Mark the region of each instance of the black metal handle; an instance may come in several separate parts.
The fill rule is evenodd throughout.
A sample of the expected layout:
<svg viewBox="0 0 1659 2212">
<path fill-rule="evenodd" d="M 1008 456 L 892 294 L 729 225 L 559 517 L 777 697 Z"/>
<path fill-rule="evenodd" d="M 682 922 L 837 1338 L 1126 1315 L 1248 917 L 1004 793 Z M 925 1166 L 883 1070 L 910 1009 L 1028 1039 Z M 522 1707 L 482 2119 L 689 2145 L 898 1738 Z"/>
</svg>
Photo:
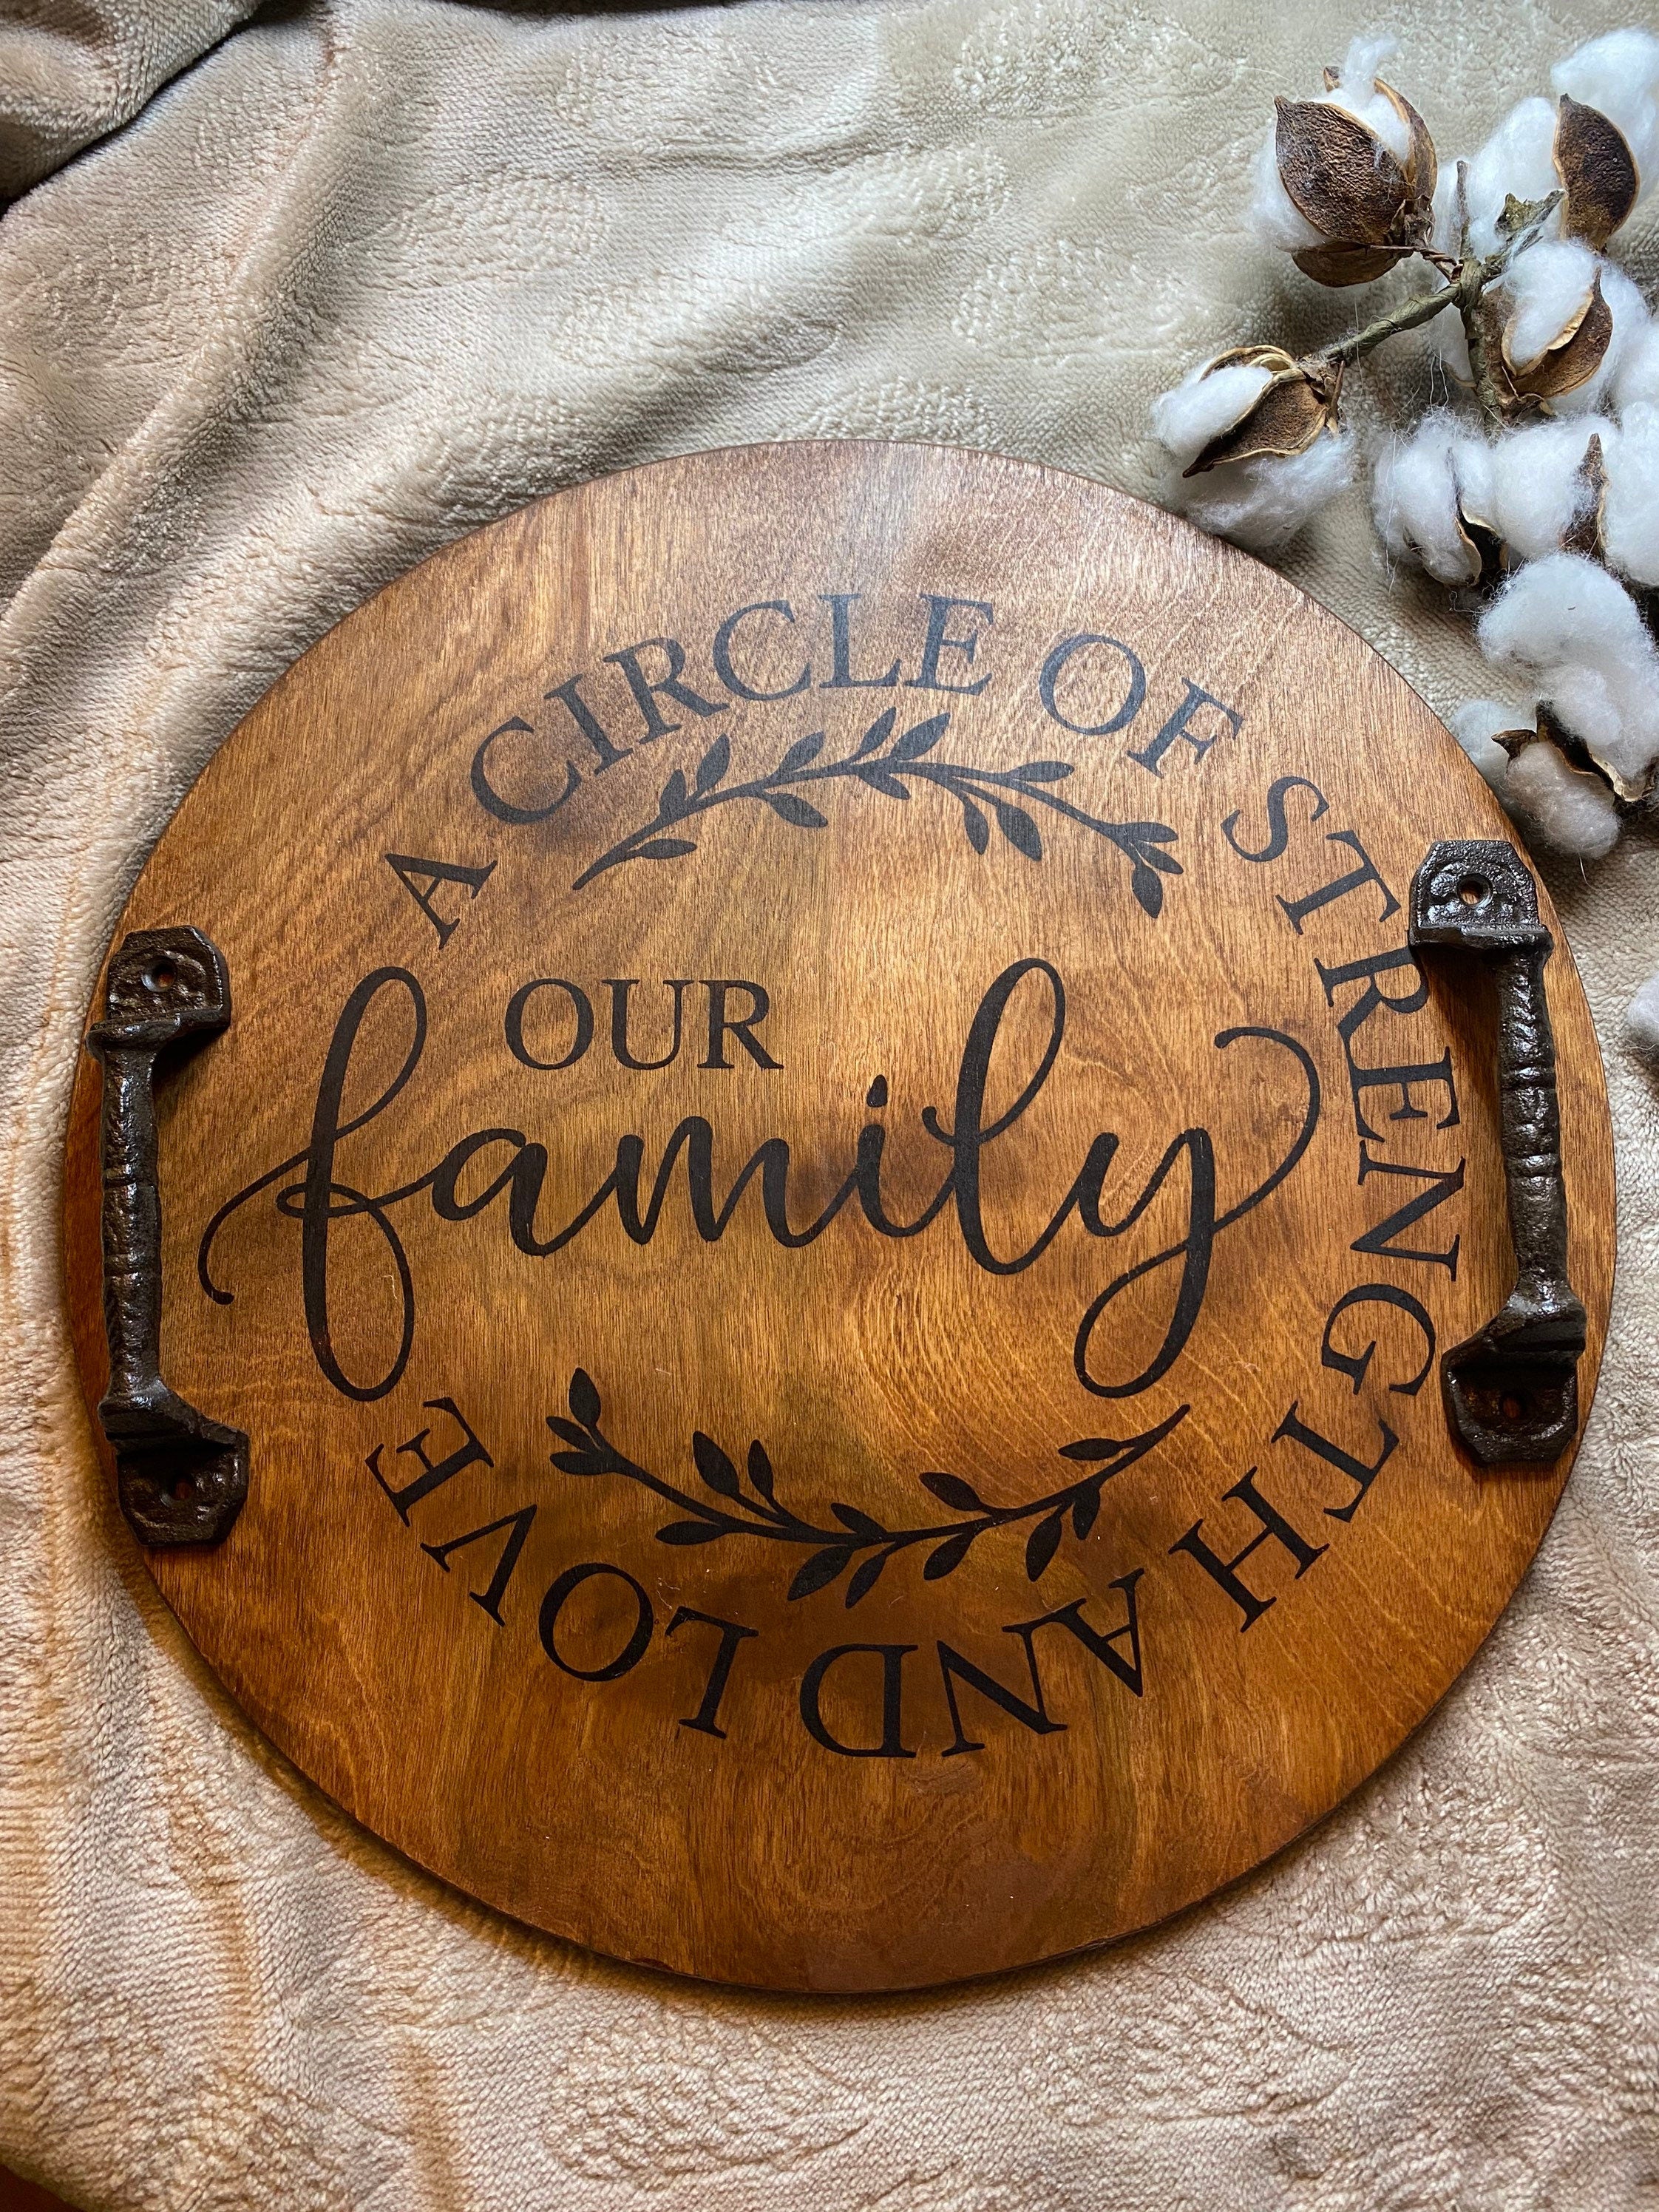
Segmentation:
<svg viewBox="0 0 1659 2212">
<path fill-rule="evenodd" d="M 110 1373 L 99 1418 L 116 1458 L 121 1510 L 139 1540 L 150 1547 L 217 1544 L 230 1532 L 247 1492 L 248 1440 L 245 1433 L 210 1419 L 174 1394 L 160 1373 L 161 1294 L 161 1218 L 153 1087 L 157 1057 L 166 1048 L 189 1037 L 216 1035 L 230 1019 L 229 981 L 223 957 L 201 930 L 182 927 L 129 933 L 109 964 L 104 1018 L 88 1030 L 88 1044 L 104 1066 L 101 1124 L 103 1291 Z"/>
<path fill-rule="evenodd" d="M 1508 842 L 1449 841 L 1431 846 L 1413 883 L 1408 940 L 1413 948 L 1446 947 L 1475 954 L 1492 967 L 1498 999 L 1498 1067 L 1501 1137 L 1517 1280 L 1503 1308 L 1482 1329 L 1444 1354 L 1440 1370 L 1449 1420 L 1461 1440 L 1481 1465 L 1553 1462 L 1572 1439 L 1577 1426 L 1577 1364 L 1585 1346 L 1586 1311 L 1569 1283 L 1567 1203 L 1561 1158 L 1555 1051 L 1543 978 L 1553 940 L 1540 918 L 1534 878 Z"/>
</svg>

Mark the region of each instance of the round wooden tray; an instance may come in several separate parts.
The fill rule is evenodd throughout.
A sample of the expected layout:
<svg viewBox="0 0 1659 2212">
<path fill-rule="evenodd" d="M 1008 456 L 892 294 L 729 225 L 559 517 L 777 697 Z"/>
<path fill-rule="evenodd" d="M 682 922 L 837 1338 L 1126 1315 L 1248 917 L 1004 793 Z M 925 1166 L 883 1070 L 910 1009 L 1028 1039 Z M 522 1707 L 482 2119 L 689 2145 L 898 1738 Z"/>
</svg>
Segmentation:
<svg viewBox="0 0 1659 2212">
<path fill-rule="evenodd" d="M 1262 565 L 1098 484 L 1005 459 L 910 446 L 803 443 L 690 456 L 591 483 L 462 539 L 380 594 L 308 652 L 224 744 L 158 844 L 117 933 L 194 924 L 225 956 L 234 1018 L 158 1085 L 164 1374 L 182 1398 L 250 1438 L 247 1502 L 222 1544 L 146 1553 L 158 1584 L 233 1697 L 309 1777 L 383 1838 L 483 1901 L 599 1950 L 707 1978 L 799 1990 L 896 1990 L 1018 1966 L 1141 1929 L 1237 1878 L 1340 1802 L 1420 1723 L 1487 1633 L 1540 1542 L 1569 1465 L 1480 1470 L 1449 1434 L 1437 1358 L 1490 1319 L 1515 1280 L 1498 1127 L 1494 999 L 1477 963 L 1406 951 L 1409 885 L 1435 840 L 1507 838 L 1501 811 L 1430 711 L 1360 639 Z M 1589 1312 L 1578 1401 L 1588 1412 L 1613 1278 L 1612 1158 L 1603 1079 L 1581 988 L 1559 932 L 1547 982 L 1557 1046 L 1573 1280 Z M 99 1249 L 98 1066 L 84 1062 L 67 1157 L 67 1277 L 88 1400 L 106 1389 Z"/>
</svg>

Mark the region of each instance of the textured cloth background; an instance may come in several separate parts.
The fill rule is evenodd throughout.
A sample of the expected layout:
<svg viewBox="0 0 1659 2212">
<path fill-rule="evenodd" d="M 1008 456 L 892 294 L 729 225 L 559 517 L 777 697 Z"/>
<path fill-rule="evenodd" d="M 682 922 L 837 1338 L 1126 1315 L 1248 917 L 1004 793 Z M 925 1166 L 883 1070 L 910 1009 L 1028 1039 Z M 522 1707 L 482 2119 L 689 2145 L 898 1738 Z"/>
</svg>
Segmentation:
<svg viewBox="0 0 1659 2212">
<path fill-rule="evenodd" d="M 738 9 L 578 17 L 407 0 L 287 0 L 239 29 L 225 0 L 0 0 L 0 173 L 20 184 L 115 126 L 212 40 L 129 125 L 33 186 L 0 223 L 0 1318 L 8 1399 L 0 1449 L 0 2156 L 93 2208 L 635 2212 L 670 2203 L 726 2212 L 1623 2212 L 1659 2192 L 1659 1135 L 1653 1090 L 1617 1042 L 1618 1010 L 1659 954 L 1655 848 L 1629 841 L 1588 882 L 1555 884 L 1605 1036 L 1620 1148 L 1622 1281 L 1594 1425 L 1541 1559 L 1484 1655 L 1419 1737 L 1305 1844 L 1160 1933 L 1083 1962 L 940 1997 L 829 2004 L 728 1996 L 618 1969 L 497 1921 L 403 1864 L 317 1799 L 228 1705 L 156 1598 L 96 1474 L 62 1326 L 56 1212 L 64 1109 L 84 1004 L 123 894 L 191 776 L 268 683 L 342 612 L 464 528 L 591 472 L 726 441 L 847 432 L 981 444 L 1155 489 L 1146 403 L 1194 357 L 1250 336 L 1346 328 L 1354 297 L 1318 293 L 1241 236 L 1244 171 L 1276 90 L 1307 92 L 1366 18 L 1263 0 L 758 0 Z M 1471 143 L 1574 42 L 1626 18 L 1598 0 L 1406 0 L 1399 76 L 1450 154 Z M 1356 506 L 1327 518 L 1290 565 L 1446 709 L 1480 682 L 1470 647 L 1431 594 L 1384 572 Z M 1397 396 L 1421 375 L 1405 341 Z"/>
</svg>

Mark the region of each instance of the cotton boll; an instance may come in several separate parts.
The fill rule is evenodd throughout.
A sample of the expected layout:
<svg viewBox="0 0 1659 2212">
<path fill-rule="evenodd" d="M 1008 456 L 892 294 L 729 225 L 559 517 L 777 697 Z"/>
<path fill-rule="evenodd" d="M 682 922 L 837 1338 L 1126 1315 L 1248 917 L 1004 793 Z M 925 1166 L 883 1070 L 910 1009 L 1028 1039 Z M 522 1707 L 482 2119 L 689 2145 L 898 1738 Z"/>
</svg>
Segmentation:
<svg viewBox="0 0 1659 2212">
<path fill-rule="evenodd" d="M 1218 467 L 1197 480 L 1186 510 L 1191 520 L 1205 529 L 1258 552 L 1271 550 L 1285 544 L 1310 518 L 1352 480 L 1355 442 L 1352 433 L 1321 435 L 1304 453 L 1287 458 L 1269 457 Z"/>
<path fill-rule="evenodd" d="M 1630 27 L 1609 33 L 1581 46 L 1551 72 L 1553 90 L 1601 112 L 1618 127 L 1628 143 L 1636 162 L 1644 198 L 1659 173 L 1659 38 L 1644 29 Z"/>
<path fill-rule="evenodd" d="M 1410 149 L 1410 125 L 1376 86 L 1376 69 L 1397 52 L 1397 42 L 1390 38 L 1354 40 L 1348 50 L 1336 87 L 1310 104 L 1336 106 L 1365 125 L 1403 165 Z M 1321 244 L 1323 234 L 1297 209 L 1285 189 L 1278 163 L 1276 125 L 1271 127 L 1252 167 L 1252 198 L 1247 217 L 1249 227 L 1265 244 L 1291 252 Z"/>
<path fill-rule="evenodd" d="M 1649 309 L 1640 292 L 1621 270 L 1603 260 L 1600 268 L 1602 296 L 1613 317 L 1613 330 L 1607 348 L 1595 373 L 1583 384 L 1553 398 L 1551 404 L 1559 416 L 1577 416 L 1603 406 L 1633 348 L 1643 346 L 1652 327 Z M 1531 252 L 1522 256 L 1517 268 L 1531 258 Z"/>
<path fill-rule="evenodd" d="M 1373 513 L 1380 536 L 1395 556 L 1417 561 L 1437 581 L 1449 586 L 1474 582 L 1480 572 L 1480 558 L 1461 526 L 1455 453 L 1462 438 L 1456 420 L 1441 410 L 1425 417 L 1409 441 L 1392 441 L 1378 459 L 1373 483 Z"/>
<path fill-rule="evenodd" d="M 1638 331 L 1633 333 L 1618 364 L 1613 380 L 1613 397 L 1620 411 L 1638 405 L 1659 405 L 1659 325 L 1650 320 Z"/>
<path fill-rule="evenodd" d="M 1519 710 L 1484 697 L 1466 702 L 1455 714 L 1450 726 L 1458 744 L 1490 786 L 1501 795 L 1504 793 L 1510 762 L 1509 752 L 1495 740 L 1498 733 L 1534 727 L 1534 709 Z"/>
<path fill-rule="evenodd" d="M 1524 672 L 1570 731 L 1582 738 L 1612 773 L 1636 783 L 1659 753 L 1659 653 L 1627 592 L 1606 569 L 1583 556 L 1555 552 L 1527 565 L 1512 578 L 1483 617 L 1478 632 L 1480 648 L 1494 666 Z"/>
<path fill-rule="evenodd" d="M 1210 441 L 1236 423 L 1272 380 L 1272 371 L 1257 364 L 1235 363 L 1208 372 L 1201 366 L 1190 372 L 1178 386 L 1158 398 L 1151 410 L 1154 434 L 1183 466 L 1190 463 Z"/>
<path fill-rule="evenodd" d="M 1446 375 L 1457 384 L 1467 386 L 1473 383 L 1473 374 L 1462 317 L 1455 312 L 1444 310 L 1425 327 L 1427 347 L 1431 360 L 1437 360 Z"/>
<path fill-rule="evenodd" d="M 1537 201 L 1560 189 L 1553 158 L 1557 111 L 1551 101 L 1536 96 L 1519 103 L 1467 165 L 1467 199 L 1471 248 L 1482 255 L 1495 252 L 1499 241 L 1497 224 L 1510 194 L 1522 201 Z M 1441 167 L 1435 198 L 1435 246 L 1444 252 L 1459 251 L 1456 163 L 1444 162 Z"/>
<path fill-rule="evenodd" d="M 1322 234 L 1295 206 L 1285 188 L 1278 165 L 1276 129 L 1271 125 L 1266 140 L 1257 152 L 1251 171 L 1252 198 L 1246 216 L 1247 225 L 1261 243 L 1291 253 L 1322 243 Z"/>
<path fill-rule="evenodd" d="M 1572 524 L 1589 511 L 1595 497 L 1594 486 L 1581 475 L 1590 437 L 1601 435 L 1604 455 L 1614 435 L 1613 424 L 1605 418 L 1591 417 L 1536 424 L 1504 435 L 1492 452 L 1492 525 L 1506 544 L 1528 560 L 1558 550 Z"/>
<path fill-rule="evenodd" d="M 1628 1006 L 1625 1018 L 1626 1036 L 1633 1048 L 1646 1055 L 1659 1060 L 1659 974 L 1654 975 L 1639 988 Z"/>
<path fill-rule="evenodd" d="M 1603 544 L 1608 563 L 1639 584 L 1659 586 L 1659 405 L 1631 405 L 1625 410 L 1619 430 L 1607 446 L 1607 482 L 1602 519 Z"/>
<path fill-rule="evenodd" d="M 1595 776 L 1572 769 L 1552 743 L 1543 739 L 1525 746 L 1510 764 L 1504 795 L 1507 803 L 1540 842 L 1564 854 L 1587 858 L 1602 858 L 1618 840 L 1621 823 L 1613 795 Z"/>
<path fill-rule="evenodd" d="M 1586 306 L 1598 272 L 1598 258 L 1589 246 L 1575 240 L 1538 242 L 1521 253 L 1504 274 L 1504 290 L 1508 309 L 1503 339 L 1506 358 L 1517 368 L 1530 363 L 1551 346 Z"/>
</svg>

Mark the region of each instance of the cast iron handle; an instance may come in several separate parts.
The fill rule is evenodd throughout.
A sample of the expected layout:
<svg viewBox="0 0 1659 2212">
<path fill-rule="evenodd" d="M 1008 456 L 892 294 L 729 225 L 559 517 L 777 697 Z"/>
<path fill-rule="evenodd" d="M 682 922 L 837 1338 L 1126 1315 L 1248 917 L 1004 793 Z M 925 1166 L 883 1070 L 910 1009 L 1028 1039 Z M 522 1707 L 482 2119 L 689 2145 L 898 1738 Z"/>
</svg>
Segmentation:
<svg viewBox="0 0 1659 2212">
<path fill-rule="evenodd" d="M 109 1355 L 109 1387 L 99 1407 L 100 1420 L 116 1459 L 120 1507 L 138 1540 L 151 1547 L 216 1544 L 229 1533 L 246 1494 L 249 1440 L 244 1432 L 210 1419 L 177 1395 L 161 1376 L 161 1249 L 153 1085 L 157 1058 L 168 1045 L 222 1031 L 230 1018 L 229 981 L 223 956 L 201 931 L 182 927 L 129 933 L 109 963 L 104 1018 L 91 1027 L 87 1043 L 104 1066 L 100 1139 L 104 1310 Z"/>
<path fill-rule="evenodd" d="M 1577 1428 L 1577 1364 L 1586 1339 L 1586 1313 L 1568 1278 L 1568 1216 L 1561 1157 L 1555 1049 L 1543 981 L 1553 940 L 1540 918 L 1533 878 L 1511 845 L 1503 842 L 1448 841 L 1431 847 L 1412 886 L 1408 941 L 1413 948 L 1444 947 L 1474 954 L 1489 963 L 1498 998 L 1498 1064 L 1501 1137 L 1517 1279 L 1504 1307 L 1480 1331 L 1444 1353 L 1440 1369 L 1448 1419 L 1460 1439 L 1480 1465 L 1554 1462 Z"/>
</svg>

